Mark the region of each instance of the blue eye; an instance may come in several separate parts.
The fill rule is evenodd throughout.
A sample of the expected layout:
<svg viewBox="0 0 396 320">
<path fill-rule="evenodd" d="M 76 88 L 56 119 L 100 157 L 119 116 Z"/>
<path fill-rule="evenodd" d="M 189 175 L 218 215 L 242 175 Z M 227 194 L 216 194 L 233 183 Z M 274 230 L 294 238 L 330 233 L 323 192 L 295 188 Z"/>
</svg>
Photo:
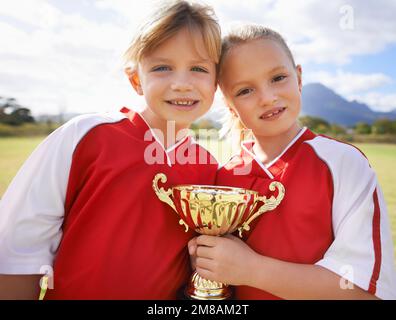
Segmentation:
<svg viewBox="0 0 396 320">
<path fill-rule="evenodd" d="M 238 92 L 236 96 L 240 96 L 245 95 L 251 92 L 253 90 L 249 88 L 245 88 L 247 89 L 243 89 Z"/>
<path fill-rule="evenodd" d="M 166 66 L 157 66 L 159 67 L 155 67 L 151 70 L 154 71 L 166 71 L 170 70 L 170 67 Z"/>
<path fill-rule="evenodd" d="M 209 72 L 205 69 L 201 67 L 195 66 L 196 67 L 192 67 L 191 70 L 194 71 L 207 73 Z"/>
</svg>

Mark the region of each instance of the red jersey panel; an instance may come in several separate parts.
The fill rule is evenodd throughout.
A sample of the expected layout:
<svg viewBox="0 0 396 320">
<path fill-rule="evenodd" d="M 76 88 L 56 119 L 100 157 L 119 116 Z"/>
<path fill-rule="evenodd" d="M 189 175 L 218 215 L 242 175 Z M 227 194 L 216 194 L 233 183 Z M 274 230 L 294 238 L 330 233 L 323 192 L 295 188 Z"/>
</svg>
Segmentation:
<svg viewBox="0 0 396 320">
<path fill-rule="evenodd" d="M 184 232 L 177 215 L 170 207 L 159 200 L 152 188 L 152 181 L 155 175 L 160 172 L 165 173 L 168 179 L 165 187 L 181 184 L 213 184 L 217 166 L 212 158 L 212 164 L 197 164 L 196 156 L 206 152 L 188 136 L 168 156 L 155 140 L 145 141 L 144 136 L 149 129 L 141 117 L 135 113 L 131 117 L 115 124 L 102 124 L 89 131 L 80 142 L 74 153 L 66 199 L 64 233 L 54 265 L 55 289 L 50 291 L 47 298 L 132 299 L 174 299 L 178 289 L 186 283 L 191 272 L 186 244 L 194 232 Z M 156 152 L 164 153 L 151 155 L 164 160 L 161 164 L 148 164 L 146 151 L 152 143 L 157 144 Z M 191 163 L 180 164 L 176 156 L 180 150 Z M 167 156 L 173 162 L 170 167 L 167 162 Z"/>
<path fill-rule="evenodd" d="M 304 264 L 318 264 L 346 278 L 357 285 L 383 298 L 395 297 L 395 273 L 393 268 L 393 250 L 385 204 L 382 198 L 378 198 L 375 191 L 377 187 L 375 176 L 363 155 L 353 147 L 321 136 L 317 136 L 304 128 L 279 157 L 267 166 L 259 162 L 252 150 L 253 143 L 244 143 L 240 154 L 234 157 L 218 171 L 216 185 L 226 185 L 245 188 L 257 191 L 263 195 L 271 196 L 268 186 L 274 180 L 282 183 L 285 188 L 285 197 L 277 208 L 264 214 L 251 223 L 251 231 L 243 233 L 245 242 L 259 254 L 290 262 Z M 279 299 L 268 292 L 246 286 L 236 286 L 235 291 L 235 299 Z M 352 271 L 348 275 L 343 274 L 349 267 Z M 379 201 L 381 205 L 374 206 Z"/>
<path fill-rule="evenodd" d="M 153 178 L 158 173 L 164 173 L 168 178 L 164 189 L 179 184 L 214 184 L 217 164 L 213 157 L 189 136 L 167 150 L 155 139 L 152 132 L 139 113 L 96 114 L 77 117 L 58 129 L 43 142 L 27 161 L 1 202 L 0 228 L 3 232 L 0 237 L 0 272 L 20 274 L 26 273 L 35 274 L 41 273 L 44 265 L 53 265 L 54 275 L 53 289 L 47 290 L 46 299 L 175 299 L 178 289 L 185 285 L 191 273 L 187 243 L 194 235 L 193 231 L 185 232 L 176 213 L 169 206 L 158 199 L 152 187 Z"/>
</svg>

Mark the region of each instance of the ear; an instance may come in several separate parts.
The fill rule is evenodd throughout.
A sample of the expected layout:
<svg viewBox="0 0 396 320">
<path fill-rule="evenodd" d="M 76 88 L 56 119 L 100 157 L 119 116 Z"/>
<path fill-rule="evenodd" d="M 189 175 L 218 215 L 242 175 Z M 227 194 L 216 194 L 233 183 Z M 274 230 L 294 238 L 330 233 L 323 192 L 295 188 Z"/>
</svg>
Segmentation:
<svg viewBox="0 0 396 320">
<path fill-rule="evenodd" d="M 302 69 L 301 65 L 297 65 L 296 67 L 296 71 L 297 75 L 298 85 L 300 93 L 302 92 Z"/>
<path fill-rule="evenodd" d="M 235 110 L 232 106 L 227 105 L 228 108 L 233 117 L 238 117 L 238 115 Z"/>
<path fill-rule="evenodd" d="M 232 115 L 232 116 L 237 117 L 238 117 L 237 113 L 236 113 L 235 109 L 225 96 L 223 94 L 223 101 L 225 105 L 229 111 Z"/>
<path fill-rule="evenodd" d="M 133 88 L 134 88 L 138 95 L 143 95 L 143 92 L 140 80 L 137 69 L 135 68 L 133 68 L 133 69 L 129 67 L 130 68 L 125 68 L 125 70 L 124 71 L 128 78 Z"/>
</svg>

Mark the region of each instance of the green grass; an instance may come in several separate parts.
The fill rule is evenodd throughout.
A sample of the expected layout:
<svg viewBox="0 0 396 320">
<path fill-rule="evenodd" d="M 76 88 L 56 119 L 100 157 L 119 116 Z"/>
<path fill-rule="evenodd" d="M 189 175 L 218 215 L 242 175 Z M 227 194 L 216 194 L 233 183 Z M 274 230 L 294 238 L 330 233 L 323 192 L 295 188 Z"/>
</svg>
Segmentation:
<svg viewBox="0 0 396 320">
<path fill-rule="evenodd" d="M 396 262 L 396 172 L 395 168 L 396 158 L 396 145 L 382 144 L 357 144 L 356 146 L 365 153 L 372 167 L 376 173 L 387 204 L 388 214 L 390 221 L 394 246 L 395 260 Z"/>
<path fill-rule="evenodd" d="M 0 138 L 0 197 L 3 195 L 8 185 L 17 172 L 18 170 L 34 149 L 43 139 L 44 137 L 12 137 L 8 138 Z"/>
<path fill-rule="evenodd" d="M 396 171 L 393 167 L 396 162 L 396 145 L 378 144 L 356 144 L 367 156 L 373 168 L 376 172 L 386 201 L 391 225 L 394 243 L 396 247 Z M 16 138 L 0 138 L 0 197 L 3 195 L 8 185 L 22 164 L 37 145 L 42 141 L 43 137 L 23 138 L 20 137 Z M 203 144 L 218 158 L 221 163 L 225 162 L 231 154 L 231 149 L 229 145 L 223 143 L 203 141 Z"/>
</svg>

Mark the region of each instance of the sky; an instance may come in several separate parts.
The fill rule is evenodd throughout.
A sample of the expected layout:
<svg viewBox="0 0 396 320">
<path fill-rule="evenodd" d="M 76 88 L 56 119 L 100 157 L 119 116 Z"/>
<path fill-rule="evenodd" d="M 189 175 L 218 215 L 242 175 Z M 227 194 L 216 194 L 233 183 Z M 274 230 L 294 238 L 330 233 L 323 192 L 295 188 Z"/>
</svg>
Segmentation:
<svg viewBox="0 0 396 320">
<path fill-rule="evenodd" d="M 16 98 L 18 103 L 31 109 L 33 114 L 83 113 L 119 110 L 123 105 L 138 109 L 146 102 L 134 92 L 123 72 L 122 57 L 138 27 L 160 1 L 146 0 L 19 0 L 10 1 L 0 0 L 0 97 Z M 242 23 L 258 23 L 274 29 L 283 35 L 295 56 L 296 63 L 303 65 L 303 83 L 320 82 L 349 100 L 357 100 L 367 104 L 374 110 L 387 112 L 396 108 L 396 0 L 361 1 L 279 0 L 208 0 L 203 2 L 211 5 L 215 10 L 224 34 L 233 27 Z M 219 91 L 215 100 L 215 108 L 219 108 L 223 102 Z"/>
</svg>

